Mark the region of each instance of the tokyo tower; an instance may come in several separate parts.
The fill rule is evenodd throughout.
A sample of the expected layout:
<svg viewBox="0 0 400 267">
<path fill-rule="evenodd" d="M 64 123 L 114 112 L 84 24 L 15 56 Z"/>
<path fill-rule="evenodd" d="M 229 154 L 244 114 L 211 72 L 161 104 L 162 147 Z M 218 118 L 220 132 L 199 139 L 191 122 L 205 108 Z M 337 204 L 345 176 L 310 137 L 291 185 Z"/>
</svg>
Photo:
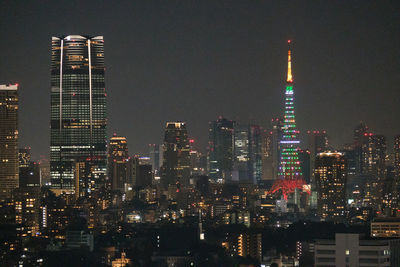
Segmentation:
<svg viewBox="0 0 400 267">
<path fill-rule="evenodd" d="M 280 140 L 281 155 L 279 166 L 278 178 L 270 189 L 269 194 L 274 194 L 280 191 L 286 201 L 289 194 L 292 194 L 296 189 L 303 190 L 310 194 L 309 188 L 307 188 L 306 184 L 302 177 L 302 173 L 298 153 L 300 140 L 299 142 L 298 137 L 299 132 L 296 128 L 295 118 L 294 101 L 293 79 L 291 65 L 291 59 L 290 40 L 288 40 L 289 49 L 288 50 L 288 68 L 285 95 L 285 107 L 283 131 L 283 135 L 281 141 Z"/>
</svg>

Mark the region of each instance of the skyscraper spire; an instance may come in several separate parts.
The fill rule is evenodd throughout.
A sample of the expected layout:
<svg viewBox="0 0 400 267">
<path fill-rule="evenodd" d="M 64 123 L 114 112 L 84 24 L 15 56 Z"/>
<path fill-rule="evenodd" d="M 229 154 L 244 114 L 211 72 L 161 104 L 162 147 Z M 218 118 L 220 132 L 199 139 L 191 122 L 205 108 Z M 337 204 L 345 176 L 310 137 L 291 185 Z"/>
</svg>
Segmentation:
<svg viewBox="0 0 400 267">
<path fill-rule="evenodd" d="M 287 79 L 287 83 L 292 83 L 293 81 L 292 71 L 291 66 L 291 52 L 290 48 L 291 40 L 288 40 L 288 66 Z"/>
</svg>

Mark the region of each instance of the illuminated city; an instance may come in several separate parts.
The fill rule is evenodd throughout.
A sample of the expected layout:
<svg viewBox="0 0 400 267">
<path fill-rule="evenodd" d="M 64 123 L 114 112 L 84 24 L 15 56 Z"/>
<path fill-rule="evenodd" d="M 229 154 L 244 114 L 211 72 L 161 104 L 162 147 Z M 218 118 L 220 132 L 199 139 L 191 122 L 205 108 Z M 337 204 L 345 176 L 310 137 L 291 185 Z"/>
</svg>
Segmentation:
<svg viewBox="0 0 400 267">
<path fill-rule="evenodd" d="M 0 266 L 215 267 L 400 267 L 400 125 L 398 121 L 400 95 L 397 80 L 400 58 L 400 3 L 366 0 L 341 3 L 329 1 L 104 1 L 73 1 L 59 0 L 42 5 L 32 1 L 3 1 L 0 5 L 1 45 L 0 76 Z"/>
</svg>

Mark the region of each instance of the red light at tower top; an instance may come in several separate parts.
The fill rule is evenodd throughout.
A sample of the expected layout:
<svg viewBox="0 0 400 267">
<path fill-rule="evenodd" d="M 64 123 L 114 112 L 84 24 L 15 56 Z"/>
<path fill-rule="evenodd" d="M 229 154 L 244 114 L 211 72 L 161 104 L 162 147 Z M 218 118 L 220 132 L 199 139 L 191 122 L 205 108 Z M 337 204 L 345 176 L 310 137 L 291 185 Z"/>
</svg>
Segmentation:
<svg viewBox="0 0 400 267">
<path fill-rule="evenodd" d="M 288 42 L 289 45 L 291 42 L 290 38 L 287 42 Z"/>
</svg>

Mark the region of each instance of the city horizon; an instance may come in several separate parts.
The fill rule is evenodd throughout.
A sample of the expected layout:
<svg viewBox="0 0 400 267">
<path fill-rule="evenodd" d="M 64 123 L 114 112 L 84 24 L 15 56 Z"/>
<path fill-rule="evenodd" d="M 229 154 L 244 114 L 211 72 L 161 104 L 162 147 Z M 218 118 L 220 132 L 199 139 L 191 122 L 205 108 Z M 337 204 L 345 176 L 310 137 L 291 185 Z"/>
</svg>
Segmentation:
<svg viewBox="0 0 400 267">
<path fill-rule="evenodd" d="M 395 87 L 395 60 L 382 60 L 399 57 L 395 45 L 398 41 L 395 27 L 391 26 L 390 19 L 395 15 L 389 5 L 375 5 L 371 2 L 365 2 L 353 17 L 348 17 L 348 10 L 332 3 L 329 13 L 319 4 L 312 7 L 312 18 L 320 22 L 321 26 L 306 20 L 308 28 L 300 26 L 303 10 L 300 5 L 293 4 L 288 12 L 285 3 L 273 4 L 271 11 L 291 13 L 286 21 L 275 24 L 276 30 L 264 25 L 246 32 L 251 23 L 250 12 L 258 23 L 264 22 L 268 16 L 261 13 L 268 5 L 257 3 L 253 5 L 234 3 L 228 13 L 217 3 L 211 4 L 215 9 L 211 14 L 226 16 L 228 20 L 220 20 L 221 29 L 200 22 L 208 21 L 206 13 L 193 13 L 198 8 L 207 7 L 209 3 L 197 5 L 186 4 L 181 6 L 170 5 L 160 6 L 149 3 L 122 10 L 115 8 L 123 15 L 129 10 L 135 13 L 144 12 L 136 17 L 142 19 L 132 29 L 139 39 L 112 30 L 114 26 L 126 27 L 109 19 L 113 11 L 102 11 L 109 16 L 97 25 L 90 20 L 91 16 L 81 18 L 82 24 L 60 25 L 56 28 L 39 21 L 41 32 L 30 31 L 20 28 L 19 24 L 14 24 L 4 33 L 22 53 L 13 53 L 12 47 L 1 47 L 9 64 L 0 75 L 1 84 L 20 82 L 20 99 L 25 104 L 21 111 L 21 146 L 31 146 L 35 158 L 49 153 L 47 146 L 49 138 L 48 123 L 50 103 L 47 95 L 50 89 L 48 76 L 50 59 L 49 54 L 51 35 L 95 33 L 104 36 L 106 53 L 106 77 L 109 120 L 108 136 L 115 132 L 128 138 L 130 153 L 146 154 L 147 144 L 161 142 L 163 124 L 171 119 L 187 121 L 189 133 L 203 149 L 206 145 L 207 123 L 221 116 L 237 121 L 254 122 L 268 129 L 270 118 L 280 117 L 283 109 L 281 102 L 285 76 L 284 45 L 287 39 L 293 39 L 294 59 L 297 94 L 298 126 L 302 135 L 308 130 L 324 129 L 329 133 L 332 143 L 337 147 L 351 141 L 352 130 L 362 120 L 376 133 L 387 136 L 389 149 L 400 129 L 395 122 L 397 91 Z M 29 54 L 27 47 L 21 45 L 15 33 L 37 41 L 32 51 L 33 55 L 27 64 L 18 54 Z M 50 17 L 66 18 L 60 13 L 59 4 L 49 4 L 49 6 L 33 8 L 39 15 L 53 8 Z M 335 41 L 334 36 L 341 34 L 342 17 L 354 22 L 348 32 L 343 33 L 343 41 Z M 372 8 L 380 11 L 381 20 L 366 21 Z M 160 32 L 162 23 L 177 27 L 169 34 Z M 152 10 L 160 16 L 143 24 L 147 19 L 142 15 Z M 185 18 L 199 38 L 177 22 Z M 128 123 L 120 124 L 116 118 L 130 114 Z M 136 124 L 150 134 L 145 135 L 135 132 Z M 11 13 L 3 13 L 3 19 L 16 20 Z M 240 14 L 241 23 L 234 23 L 231 16 Z M 64 11 L 72 13 L 74 8 L 68 5 Z M 370 54 L 375 45 L 380 52 L 376 54 Z M 369 24 L 373 25 L 368 33 L 363 30 Z M 232 97 L 224 98 L 226 92 L 231 92 Z M 31 19 L 29 13 L 20 20 Z M 21 69 L 25 75 L 20 75 L 16 69 Z M 20 8 L 23 13 L 30 5 Z M 172 101 L 179 101 L 182 105 L 175 105 Z M 322 18 L 325 13 L 330 22 Z M 388 127 L 386 122 L 391 122 L 394 126 Z M 184 12 L 194 15 L 191 19 Z M 367 56 L 373 63 L 366 62 Z M 124 56 L 118 51 L 126 51 Z M 167 17 L 167 11 L 173 16 Z M 209 28 L 210 34 L 204 33 Z M 126 21 L 136 21 L 132 18 Z"/>
</svg>

